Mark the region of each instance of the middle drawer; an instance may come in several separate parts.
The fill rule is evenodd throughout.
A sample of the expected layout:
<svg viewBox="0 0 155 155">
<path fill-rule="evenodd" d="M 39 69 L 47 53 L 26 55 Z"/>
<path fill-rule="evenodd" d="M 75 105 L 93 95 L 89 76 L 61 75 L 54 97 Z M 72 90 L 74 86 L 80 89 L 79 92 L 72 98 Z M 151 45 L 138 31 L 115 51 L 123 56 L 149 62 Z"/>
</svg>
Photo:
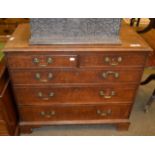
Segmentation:
<svg viewBox="0 0 155 155">
<path fill-rule="evenodd" d="M 116 70 L 106 69 L 86 69 L 88 70 L 82 69 L 73 69 L 75 70 L 69 69 L 47 69 L 49 70 L 43 69 L 39 69 L 41 70 L 11 70 L 11 76 L 14 84 L 52 84 L 67 83 L 71 84 L 82 83 L 101 83 L 114 82 L 112 83 L 119 82 L 135 82 L 140 81 L 141 76 L 142 72 L 141 70 L 122 70 L 114 69 Z"/>
<path fill-rule="evenodd" d="M 120 86 L 105 85 L 101 86 L 93 86 L 73 87 L 63 87 L 59 86 L 51 87 L 50 86 L 46 87 L 45 86 L 41 87 L 35 87 L 31 88 L 27 87 L 15 87 L 14 90 L 15 88 L 16 97 L 18 104 L 27 105 L 39 105 L 62 104 L 62 103 L 66 104 L 70 104 L 93 103 L 108 103 L 108 102 L 117 104 L 118 102 L 124 104 L 130 103 L 132 102 L 134 98 L 134 94 L 136 93 L 136 89 L 132 88 L 134 87 L 129 85 Z"/>
</svg>

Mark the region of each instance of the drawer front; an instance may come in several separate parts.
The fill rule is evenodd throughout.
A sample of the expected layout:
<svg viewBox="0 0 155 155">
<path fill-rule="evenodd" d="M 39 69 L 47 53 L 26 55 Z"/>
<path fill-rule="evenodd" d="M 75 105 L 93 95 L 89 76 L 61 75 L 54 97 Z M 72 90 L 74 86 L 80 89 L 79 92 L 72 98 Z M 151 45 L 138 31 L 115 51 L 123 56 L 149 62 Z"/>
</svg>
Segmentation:
<svg viewBox="0 0 155 155">
<path fill-rule="evenodd" d="M 8 63 L 9 67 L 14 69 L 21 68 L 52 68 L 61 67 L 65 68 L 65 67 L 69 68 L 76 67 L 77 65 L 77 56 L 75 55 L 44 55 L 22 55 L 18 54 L 16 55 L 8 55 Z"/>
<path fill-rule="evenodd" d="M 122 87 L 105 86 L 93 87 L 92 86 L 88 87 L 57 87 L 41 88 L 43 87 L 35 88 L 28 88 L 30 87 L 24 88 L 15 87 L 16 96 L 18 103 L 18 104 L 33 105 L 42 104 L 40 105 L 51 104 L 59 104 L 63 103 L 70 104 L 75 104 L 75 103 L 79 104 L 83 102 L 84 103 L 95 103 L 93 102 L 101 103 L 112 102 L 116 104 L 118 104 L 118 102 L 122 102 L 124 104 L 128 104 L 128 103 L 133 101 L 136 90 L 125 84 L 124 89 L 122 85 Z"/>
<path fill-rule="evenodd" d="M 71 84 L 76 83 L 101 83 L 114 82 L 112 83 L 119 82 L 136 82 L 140 81 L 141 76 L 142 72 L 141 70 L 113 70 L 107 69 L 103 70 L 86 70 L 82 69 L 70 70 L 64 70 L 56 69 L 58 70 L 50 69 L 48 70 L 21 70 L 23 71 L 17 70 L 12 70 L 11 73 L 14 84 L 46 84 L 44 83 L 50 84 L 67 83 Z"/>
<path fill-rule="evenodd" d="M 132 53 L 126 54 L 102 54 L 94 55 L 96 54 L 92 55 L 83 55 L 80 60 L 80 66 L 83 67 L 105 67 L 109 66 L 116 67 L 125 67 L 129 66 L 136 67 L 140 67 L 144 66 L 146 58 L 147 57 L 143 54 L 144 55 L 138 54 L 133 54 L 133 51 Z"/>
<path fill-rule="evenodd" d="M 32 121 L 30 122 L 37 121 L 56 121 L 71 120 L 69 121 L 78 120 L 87 120 L 106 119 L 113 119 L 128 118 L 130 110 L 130 107 L 128 106 L 114 106 L 88 105 L 82 105 L 77 106 L 34 106 L 23 106 L 19 107 L 19 109 L 21 121 Z"/>
</svg>

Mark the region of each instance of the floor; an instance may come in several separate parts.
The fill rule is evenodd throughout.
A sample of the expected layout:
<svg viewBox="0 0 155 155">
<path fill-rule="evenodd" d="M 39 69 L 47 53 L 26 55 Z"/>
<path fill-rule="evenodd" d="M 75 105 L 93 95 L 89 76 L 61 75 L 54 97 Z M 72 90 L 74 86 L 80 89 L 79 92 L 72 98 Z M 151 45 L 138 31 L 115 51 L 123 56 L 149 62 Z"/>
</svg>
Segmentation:
<svg viewBox="0 0 155 155">
<path fill-rule="evenodd" d="M 140 86 L 131 116 L 130 121 L 131 121 L 131 125 L 128 131 L 119 131 L 115 130 L 115 127 L 111 125 L 70 125 L 52 126 L 48 126 L 39 128 L 34 130 L 32 134 L 29 134 L 29 136 L 91 136 L 118 135 L 137 135 L 142 136 L 155 135 L 155 103 L 150 107 L 150 111 L 148 113 L 144 113 L 144 106 L 153 90 L 155 86 L 155 81 L 152 81 L 151 83 L 145 86 Z M 144 73 L 143 78 L 144 79 L 146 78 L 148 74 L 152 73 L 155 71 L 152 69 L 146 69 Z"/>
</svg>

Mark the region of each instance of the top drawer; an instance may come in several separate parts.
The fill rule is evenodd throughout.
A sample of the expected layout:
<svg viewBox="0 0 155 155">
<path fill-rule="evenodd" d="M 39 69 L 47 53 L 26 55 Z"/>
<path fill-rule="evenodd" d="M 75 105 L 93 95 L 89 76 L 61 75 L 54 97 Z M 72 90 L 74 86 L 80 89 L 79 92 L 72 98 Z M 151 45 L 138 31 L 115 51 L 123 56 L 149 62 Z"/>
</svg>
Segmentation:
<svg viewBox="0 0 155 155">
<path fill-rule="evenodd" d="M 128 67 L 126 66 L 135 67 L 141 67 L 145 64 L 146 56 L 145 54 L 138 54 L 132 53 L 124 54 L 120 53 L 120 54 L 111 53 L 108 53 L 104 54 L 98 54 L 84 55 L 81 57 L 80 64 L 81 67 L 112 67 Z"/>
<path fill-rule="evenodd" d="M 14 69 L 23 68 L 59 68 L 64 67 L 69 68 L 76 67 L 77 65 L 77 56 L 75 55 L 43 55 L 45 54 L 39 55 L 32 55 L 16 54 L 12 54 L 7 56 L 8 60 L 8 64 L 10 68 Z"/>
</svg>

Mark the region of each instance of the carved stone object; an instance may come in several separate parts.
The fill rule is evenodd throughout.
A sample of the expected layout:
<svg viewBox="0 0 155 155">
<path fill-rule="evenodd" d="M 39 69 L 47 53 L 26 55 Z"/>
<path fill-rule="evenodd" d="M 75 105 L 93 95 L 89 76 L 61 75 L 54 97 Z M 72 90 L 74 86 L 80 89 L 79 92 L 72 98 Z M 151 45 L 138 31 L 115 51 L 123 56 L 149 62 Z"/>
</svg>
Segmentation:
<svg viewBox="0 0 155 155">
<path fill-rule="evenodd" d="M 91 43 L 98 44 L 118 44 L 120 43 L 119 36 L 120 29 L 121 19 L 117 18 L 32 18 L 30 22 L 31 28 L 31 33 L 30 44 L 93 44 Z"/>
</svg>

